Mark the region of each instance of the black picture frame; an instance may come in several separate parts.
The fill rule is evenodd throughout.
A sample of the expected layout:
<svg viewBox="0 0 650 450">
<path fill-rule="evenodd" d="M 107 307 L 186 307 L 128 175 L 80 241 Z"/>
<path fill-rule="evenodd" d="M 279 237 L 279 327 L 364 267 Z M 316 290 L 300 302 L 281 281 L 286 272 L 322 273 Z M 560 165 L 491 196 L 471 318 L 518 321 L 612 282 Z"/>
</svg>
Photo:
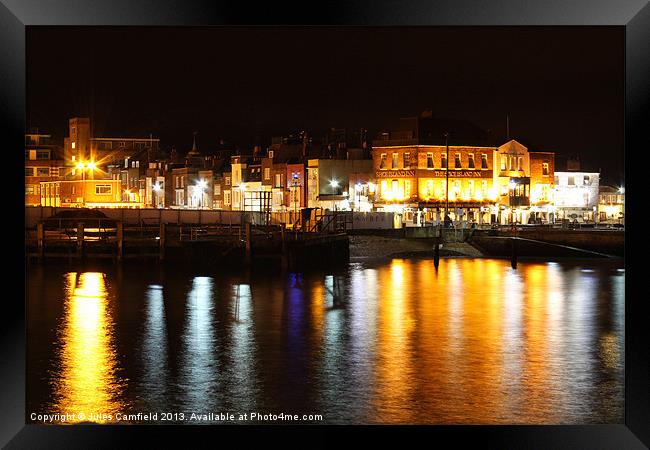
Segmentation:
<svg viewBox="0 0 650 450">
<path fill-rule="evenodd" d="M 318 432 L 320 443 L 340 444 L 331 431 L 359 434 L 361 439 L 383 440 L 387 433 L 433 443 L 451 441 L 459 444 L 473 442 L 489 448 L 548 448 L 633 449 L 650 447 L 650 420 L 648 315 L 642 310 L 647 297 L 642 279 L 642 266 L 633 262 L 642 253 L 641 208 L 634 207 L 641 199 L 643 164 L 638 164 L 649 147 L 647 129 L 650 98 L 650 7 L 646 0 L 583 0 L 567 1 L 501 0 L 495 3 L 469 0 L 417 1 L 331 2 L 283 4 L 268 2 L 260 6 L 237 2 L 226 2 L 158 0 L 0 0 L 0 111 L 6 156 L 11 155 L 8 172 L 16 176 L 16 183 L 8 176 L 11 194 L 5 195 L 6 221 L 12 223 L 6 239 L 16 244 L 4 257 L 19 271 L 25 268 L 24 242 L 9 236 L 22 236 L 25 223 L 12 217 L 24 208 L 22 172 L 14 167 L 25 165 L 19 148 L 24 146 L 25 118 L 25 27 L 40 25 L 378 25 L 386 26 L 418 25 L 604 25 L 625 27 L 626 93 L 625 115 L 626 209 L 625 425 L 553 426 L 315 427 L 290 427 L 293 442 L 314 442 L 314 437 L 304 433 Z M 1 329 L 0 385 L 2 404 L 0 426 L 0 444 L 9 448 L 67 448 L 124 447 L 136 445 L 134 439 L 149 439 L 147 446 L 154 446 L 153 441 L 164 444 L 172 435 L 181 439 L 198 438 L 205 446 L 237 436 L 243 446 L 248 439 L 267 439 L 279 433 L 286 434 L 288 427 L 265 427 L 258 433 L 250 433 L 251 427 L 219 427 L 216 434 L 213 427 L 103 426 L 76 426 L 72 427 L 25 425 L 25 331 L 24 304 L 20 300 L 19 276 L 5 279 L 5 287 L 16 286 L 17 293 L 4 295 Z"/>
</svg>

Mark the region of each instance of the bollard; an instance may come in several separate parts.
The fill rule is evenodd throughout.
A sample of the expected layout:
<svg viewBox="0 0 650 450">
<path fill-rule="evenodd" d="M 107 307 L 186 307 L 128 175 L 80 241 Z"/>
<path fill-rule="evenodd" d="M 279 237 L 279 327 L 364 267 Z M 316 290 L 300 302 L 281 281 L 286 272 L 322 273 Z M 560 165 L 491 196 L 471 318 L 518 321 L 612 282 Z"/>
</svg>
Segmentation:
<svg viewBox="0 0 650 450">
<path fill-rule="evenodd" d="M 159 258 L 161 261 L 164 260 L 165 254 L 165 248 L 166 228 L 166 224 L 161 221 L 160 225 L 159 234 Z"/>
<path fill-rule="evenodd" d="M 83 256 L 83 252 L 84 230 L 84 225 L 82 222 L 78 222 L 77 225 L 77 257 L 80 258 Z"/>
<path fill-rule="evenodd" d="M 42 260 L 44 255 L 44 242 L 45 238 L 44 229 L 44 224 L 41 222 L 37 224 L 37 230 L 38 256 L 39 260 Z"/>
<path fill-rule="evenodd" d="M 122 259 L 123 253 L 123 222 L 117 222 L 117 226 L 116 224 L 117 230 L 116 229 L 117 236 L 117 255 L 118 261 Z"/>
<path fill-rule="evenodd" d="M 511 265 L 513 269 L 517 269 L 517 247 L 516 238 L 511 238 L 511 248 L 512 252 L 511 257 Z"/>
<path fill-rule="evenodd" d="M 437 270 L 439 266 L 440 252 L 440 238 L 436 239 L 436 240 L 434 244 L 434 266 Z"/>
<path fill-rule="evenodd" d="M 252 234 L 252 227 L 250 222 L 245 223 L 245 250 L 246 262 L 249 263 L 251 262 L 252 244 L 251 240 Z"/>
</svg>

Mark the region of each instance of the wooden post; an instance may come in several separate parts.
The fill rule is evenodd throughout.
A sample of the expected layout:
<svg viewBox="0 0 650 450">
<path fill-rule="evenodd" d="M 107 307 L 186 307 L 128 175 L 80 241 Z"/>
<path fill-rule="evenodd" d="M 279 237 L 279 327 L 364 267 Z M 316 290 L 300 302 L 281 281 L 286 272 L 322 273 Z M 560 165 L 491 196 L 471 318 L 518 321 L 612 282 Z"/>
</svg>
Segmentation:
<svg viewBox="0 0 650 450">
<path fill-rule="evenodd" d="M 122 259 L 123 253 L 123 222 L 119 221 L 121 222 L 117 222 L 117 256 L 119 262 Z"/>
<path fill-rule="evenodd" d="M 77 257 L 80 258 L 83 256 L 83 252 L 84 230 L 84 226 L 83 222 L 78 222 L 77 225 Z"/>
<path fill-rule="evenodd" d="M 41 221 L 37 225 L 37 236 L 38 250 L 38 254 L 39 260 L 43 260 L 42 259 L 44 255 L 44 241 L 45 237 L 44 230 L 44 225 Z"/>
<path fill-rule="evenodd" d="M 511 265 L 513 269 L 517 269 L 517 248 L 516 239 L 515 237 L 511 237 L 511 241 L 512 247 L 511 246 L 512 251 L 511 258 Z"/>
<path fill-rule="evenodd" d="M 252 232 L 252 227 L 250 222 L 245 223 L 245 248 L 246 262 L 249 263 L 251 262 L 252 244 L 251 240 Z"/>
<path fill-rule="evenodd" d="M 434 266 L 437 270 L 439 265 L 440 251 L 440 238 L 435 239 L 434 248 Z"/>
<path fill-rule="evenodd" d="M 166 232 L 165 223 L 161 221 L 160 223 L 159 236 L 159 258 L 161 261 L 164 260 L 165 254 L 165 244 Z"/>
</svg>

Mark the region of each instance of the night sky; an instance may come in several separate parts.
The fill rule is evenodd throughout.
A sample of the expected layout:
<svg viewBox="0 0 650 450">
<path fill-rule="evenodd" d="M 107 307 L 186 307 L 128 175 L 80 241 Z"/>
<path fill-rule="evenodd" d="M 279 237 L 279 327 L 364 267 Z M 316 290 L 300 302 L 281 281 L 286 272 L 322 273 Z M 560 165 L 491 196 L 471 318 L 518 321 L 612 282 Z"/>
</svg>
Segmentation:
<svg viewBox="0 0 650 450">
<path fill-rule="evenodd" d="M 584 170 L 601 170 L 606 183 L 623 183 L 624 89 L 624 27 L 425 27 L 415 28 L 263 27 L 253 28 L 27 27 L 27 124 L 62 140 L 67 131 L 67 119 L 76 116 L 91 116 L 96 136 L 159 136 L 163 148 L 175 147 L 182 152 L 190 149 L 194 130 L 200 148 L 207 149 L 223 139 L 245 149 L 255 144 L 268 145 L 271 137 L 306 129 L 317 135 L 330 127 L 367 128 L 372 136 L 395 118 L 413 116 L 429 108 L 437 117 L 469 120 L 496 136 L 506 136 L 506 113 L 510 118 L 510 136 L 536 150 L 556 151 L 559 155 L 580 154 Z"/>
</svg>

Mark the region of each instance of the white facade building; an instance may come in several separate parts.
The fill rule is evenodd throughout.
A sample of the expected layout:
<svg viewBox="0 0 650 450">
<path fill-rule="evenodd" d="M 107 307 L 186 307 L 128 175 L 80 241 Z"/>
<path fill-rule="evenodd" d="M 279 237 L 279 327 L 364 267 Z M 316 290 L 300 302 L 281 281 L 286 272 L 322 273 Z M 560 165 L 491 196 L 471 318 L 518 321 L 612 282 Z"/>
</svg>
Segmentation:
<svg viewBox="0 0 650 450">
<path fill-rule="evenodd" d="M 567 219 L 572 222 L 576 220 L 579 222 L 594 222 L 596 218 L 596 213 L 598 208 L 599 196 L 599 173 L 570 171 L 571 172 L 555 172 L 555 193 L 554 197 L 557 217 L 558 220 Z"/>
</svg>

